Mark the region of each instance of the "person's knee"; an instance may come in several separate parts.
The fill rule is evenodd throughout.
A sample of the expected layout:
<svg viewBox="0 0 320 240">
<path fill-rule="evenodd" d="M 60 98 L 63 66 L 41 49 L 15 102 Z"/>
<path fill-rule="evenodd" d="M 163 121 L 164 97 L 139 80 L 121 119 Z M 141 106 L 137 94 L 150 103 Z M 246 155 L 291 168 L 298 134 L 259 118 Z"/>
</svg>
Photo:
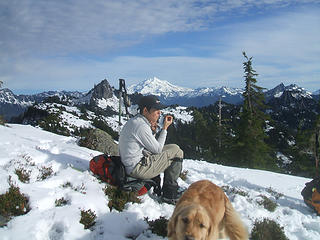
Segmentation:
<svg viewBox="0 0 320 240">
<path fill-rule="evenodd" d="M 176 144 L 170 144 L 170 147 L 171 151 L 175 153 L 175 157 L 178 158 L 184 159 L 183 158 L 184 154 L 182 149 Z"/>
<path fill-rule="evenodd" d="M 177 150 L 176 157 L 179 158 L 183 159 L 184 155 L 184 153 L 182 149 L 177 145 L 176 146 Z"/>
</svg>

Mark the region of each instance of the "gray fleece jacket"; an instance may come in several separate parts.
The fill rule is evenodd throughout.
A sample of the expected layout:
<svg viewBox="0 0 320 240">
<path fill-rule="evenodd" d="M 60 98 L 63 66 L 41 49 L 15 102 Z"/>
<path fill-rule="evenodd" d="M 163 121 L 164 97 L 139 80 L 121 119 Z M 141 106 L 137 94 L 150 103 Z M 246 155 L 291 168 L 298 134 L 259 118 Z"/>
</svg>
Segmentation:
<svg viewBox="0 0 320 240">
<path fill-rule="evenodd" d="M 156 139 L 151 130 L 151 125 L 147 119 L 143 115 L 139 114 L 132 118 L 126 123 L 121 131 L 119 141 L 119 150 L 122 161 L 126 169 L 127 174 L 130 174 L 136 165 L 142 158 L 146 151 L 152 154 L 157 154 L 161 153 L 166 140 L 167 132 L 166 130 L 161 130 L 159 137 Z"/>
</svg>

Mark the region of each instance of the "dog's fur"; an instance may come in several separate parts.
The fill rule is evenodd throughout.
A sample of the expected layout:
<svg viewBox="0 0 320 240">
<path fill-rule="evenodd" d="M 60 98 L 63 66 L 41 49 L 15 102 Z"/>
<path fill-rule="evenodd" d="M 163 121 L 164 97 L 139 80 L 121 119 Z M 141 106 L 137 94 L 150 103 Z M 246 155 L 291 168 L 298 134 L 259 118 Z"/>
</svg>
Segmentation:
<svg viewBox="0 0 320 240">
<path fill-rule="evenodd" d="M 241 240 L 248 239 L 248 234 L 246 229 L 240 218 L 222 189 L 208 180 L 201 180 L 192 184 L 181 197 L 177 203 L 174 211 L 168 223 L 168 238 L 171 240 L 214 240 L 225 237 L 225 235 L 231 239 L 229 240 Z"/>
</svg>

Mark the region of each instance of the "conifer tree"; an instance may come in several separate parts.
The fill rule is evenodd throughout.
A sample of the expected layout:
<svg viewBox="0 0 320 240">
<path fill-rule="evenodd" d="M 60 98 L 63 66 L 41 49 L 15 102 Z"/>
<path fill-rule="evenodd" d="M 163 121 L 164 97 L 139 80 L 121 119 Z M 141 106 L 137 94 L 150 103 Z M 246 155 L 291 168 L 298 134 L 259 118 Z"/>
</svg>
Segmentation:
<svg viewBox="0 0 320 240">
<path fill-rule="evenodd" d="M 314 156 L 315 162 L 316 174 L 315 174 L 318 178 L 319 174 L 319 165 L 320 147 L 320 117 L 318 114 L 318 116 L 315 123 L 312 136 L 311 138 L 311 142 L 312 150 Z M 320 101 L 319 102 L 320 104 Z"/>
<path fill-rule="evenodd" d="M 195 109 L 193 112 L 193 119 L 194 117 L 193 126 L 193 135 L 192 139 L 195 141 L 196 145 L 196 151 L 200 157 L 202 159 L 207 158 L 208 161 L 211 157 L 211 150 L 209 153 L 208 151 L 211 144 L 212 139 L 211 138 L 212 134 L 207 134 L 211 132 L 210 127 L 206 119 L 203 115 L 202 113 Z"/>
<path fill-rule="evenodd" d="M 319 175 L 319 157 L 320 151 L 319 147 L 320 135 L 320 115 L 314 122 L 314 126 L 309 129 L 303 129 L 299 128 L 295 140 L 295 144 L 291 149 L 294 161 L 290 166 L 290 170 L 293 174 L 306 176 L 311 178 Z"/>
<path fill-rule="evenodd" d="M 4 119 L 2 115 L 0 115 L 0 124 L 3 125 L 4 125 L 5 122 Z M 0 80 L 0 89 L 2 86 L 3 82 Z"/>
<path fill-rule="evenodd" d="M 240 121 L 237 132 L 235 151 L 236 160 L 234 157 L 234 163 L 237 165 L 253 168 L 269 169 L 273 169 L 276 167 L 275 162 L 271 155 L 272 152 L 270 147 L 264 141 L 267 137 L 266 133 L 264 132 L 265 122 L 268 118 L 266 114 L 263 111 L 265 108 L 263 88 L 256 85 L 258 75 L 252 66 L 252 57 L 248 58 L 245 52 L 242 53 L 246 60 L 243 64 L 245 83 L 245 90 L 243 94 L 244 100 L 242 111 L 240 114 Z"/>
</svg>

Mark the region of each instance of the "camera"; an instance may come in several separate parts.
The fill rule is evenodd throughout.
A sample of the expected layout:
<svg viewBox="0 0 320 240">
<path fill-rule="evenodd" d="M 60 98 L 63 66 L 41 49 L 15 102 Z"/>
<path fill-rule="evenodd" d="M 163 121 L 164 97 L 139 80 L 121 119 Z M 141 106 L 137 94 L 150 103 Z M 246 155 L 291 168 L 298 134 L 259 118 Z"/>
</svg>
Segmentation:
<svg viewBox="0 0 320 240">
<path fill-rule="evenodd" d="M 172 116 L 168 115 L 166 115 L 165 118 L 167 121 L 171 121 L 172 120 Z"/>
</svg>

